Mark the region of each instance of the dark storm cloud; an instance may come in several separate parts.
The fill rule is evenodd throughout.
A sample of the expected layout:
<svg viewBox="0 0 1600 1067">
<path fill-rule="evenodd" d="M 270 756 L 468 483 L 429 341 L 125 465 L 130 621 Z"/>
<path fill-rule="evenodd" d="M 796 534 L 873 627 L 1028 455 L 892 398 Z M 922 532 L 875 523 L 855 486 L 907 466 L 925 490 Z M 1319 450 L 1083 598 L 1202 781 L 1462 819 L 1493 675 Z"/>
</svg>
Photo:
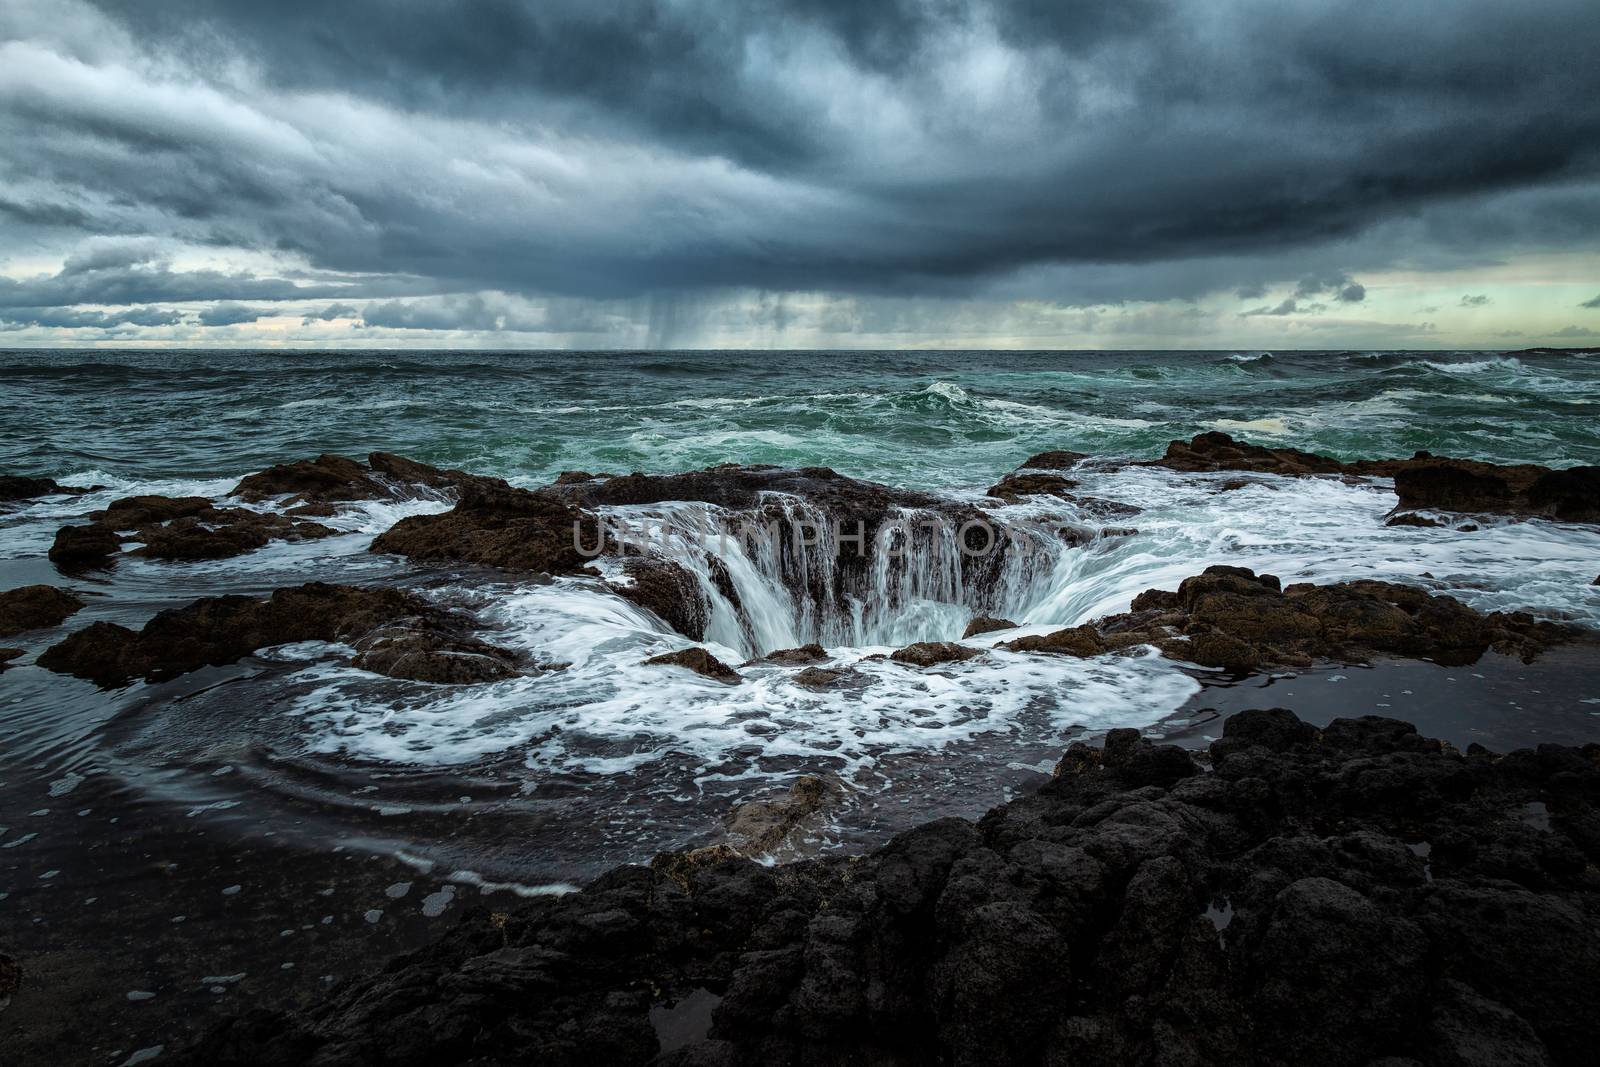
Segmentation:
<svg viewBox="0 0 1600 1067">
<path fill-rule="evenodd" d="M 1046 265 L 1159 266 L 1209 257 L 1282 257 L 1285 249 L 1345 248 L 1348 259 L 1305 279 L 1289 298 L 1246 314 L 1293 315 L 1313 300 L 1359 304 L 1367 291 L 1345 273 L 1473 251 L 1592 243 L 1599 234 L 1600 5 L 1588 0 L 1465 0 L 1450 9 L 1338 0 L 1317 4 L 1182 4 L 1172 0 L 761 0 L 752 4 L 483 0 L 436 3 L 100 0 L 111 25 L 78 30 L 41 0 L 19 0 L 17 11 L 41 11 L 0 60 L 0 182 L 31 184 L 0 202 L 0 222 L 84 233 L 147 234 L 186 243 L 297 257 L 316 269 L 425 280 L 417 284 L 367 278 L 352 287 L 124 262 L 0 284 L 0 306 L 334 298 L 365 300 L 368 325 L 502 329 L 518 315 L 463 300 L 415 308 L 392 297 L 486 290 L 606 298 L 728 288 L 959 296 Z M 1432 245 L 1364 249 L 1364 235 L 1396 219 L 1427 229 Z M 1257 299 L 1286 274 L 1259 267 L 1215 282 Z M 1150 275 L 1130 270 L 1104 300 L 1149 298 Z"/>
</svg>

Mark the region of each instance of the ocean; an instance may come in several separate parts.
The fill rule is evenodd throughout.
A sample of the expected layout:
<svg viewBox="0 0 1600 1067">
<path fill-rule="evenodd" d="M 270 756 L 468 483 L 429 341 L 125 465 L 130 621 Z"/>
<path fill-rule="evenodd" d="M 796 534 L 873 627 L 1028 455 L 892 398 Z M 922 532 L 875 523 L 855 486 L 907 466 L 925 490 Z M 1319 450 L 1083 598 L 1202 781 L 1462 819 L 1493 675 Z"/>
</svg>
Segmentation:
<svg viewBox="0 0 1600 1067">
<path fill-rule="evenodd" d="M 368 549 L 399 518 L 449 509 L 443 495 L 350 503 L 323 520 L 337 535 L 199 563 L 121 556 L 110 569 L 62 574 L 44 558 L 57 528 L 128 494 L 225 496 L 241 476 L 281 461 L 383 450 L 536 488 L 564 471 L 668 473 L 733 462 L 822 467 L 992 510 L 1001 521 L 1065 516 L 1091 534 L 1076 544 L 1050 538 L 1030 566 L 1005 573 L 987 610 L 1040 634 L 1127 609 L 1134 596 L 1223 562 L 1306 582 L 1372 577 L 1408 582 L 1486 610 L 1520 609 L 1600 628 L 1600 528 L 1490 517 L 1470 529 L 1385 526 L 1397 498 L 1386 479 L 1231 477 L 1107 463 L 1074 469 L 1083 498 L 1125 504 L 1120 515 L 1051 498 L 998 506 L 983 491 L 1035 452 L 1065 449 L 1114 459 L 1158 456 L 1169 441 L 1207 430 L 1354 459 L 1431 452 L 1503 462 L 1600 464 L 1600 355 L 1565 353 L 610 352 L 0 352 L 0 471 L 102 487 L 82 497 L 52 496 L 0 508 L 0 590 L 41 582 L 75 589 L 89 604 L 60 627 L 6 639 L 24 652 L 0 677 L 0 902 L 26 921 L 13 946 L 97 1005 L 115 1002 L 117 1033 L 177 1032 L 238 979 L 261 996 L 291 996 L 426 940 L 473 902 L 564 893 L 612 866 L 714 842 L 735 803 L 779 794 L 804 774 L 836 783 L 841 799 L 820 824 L 766 858 L 869 849 L 894 833 L 943 815 L 974 816 L 1045 781 L 1067 743 L 1126 726 L 1200 747 L 1241 707 L 1288 705 L 1314 723 L 1353 713 L 1405 717 L 1462 747 L 1586 741 L 1600 734 L 1600 679 L 1590 657 L 1552 652 L 1533 669 L 1498 653 L 1458 669 L 1418 661 L 1271 672 L 1240 681 L 1144 652 L 1084 659 L 990 651 L 924 672 L 883 658 L 912 640 L 958 640 L 980 606 L 962 599 L 959 554 L 946 543 L 872 575 L 867 603 L 808 609 L 753 548 L 718 549 L 748 617 L 712 610 L 703 644 L 744 675 L 736 687 L 642 661 L 694 643 L 593 577 L 543 578 L 463 566 L 422 566 Z M 235 664 L 110 690 L 36 667 L 33 657 L 67 633 L 97 620 L 139 628 L 157 611 L 225 593 L 260 594 L 312 580 L 404 587 L 473 616 L 489 640 L 561 669 L 460 687 L 399 680 L 355 669 L 348 648 L 315 642 L 269 648 Z M 853 684 L 819 691 L 760 655 L 817 640 Z M 701 503 L 615 508 L 613 516 L 682 533 L 713 510 Z M 711 587 L 707 558 L 668 536 L 660 549 Z M 167 989 L 154 1016 L 140 990 Z"/>
<path fill-rule="evenodd" d="M 858 847 L 938 812 L 976 813 L 1047 772 L 1067 737 L 1122 726 L 1149 728 L 1194 703 L 1205 679 L 1156 656 L 1078 659 L 992 655 L 925 677 L 868 658 L 915 640 L 956 640 L 976 609 L 935 592 L 938 560 L 893 612 L 807 620 L 752 559 L 728 560 L 757 621 L 752 631 L 713 621 L 706 642 L 730 663 L 818 639 L 871 678 L 865 691 L 815 693 L 759 669 L 737 690 L 639 665 L 646 656 L 690 643 L 598 582 L 416 567 L 366 550 L 371 538 L 404 515 L 446 509 L 444 499 L 353 504 L 328 521 L 341 535 L 198 564 L 123 558 L 115 568 L 67 581 L 92 599 L 66 629 L 100 618 L 137 627 L 156 610 L 224 592 L 258 593 L 312 579 L 408 585 L 475 614 L 496 640 L 568 670 L 464 688 L 401 682 L 356 671 L 335 648 L 290 645 L 236 666 L 110 693 L 24 664 L 0 680 L 0 761 L 48 781 L 99 772 L 130 777 L 152 794 L 258 828 L 287 820 L 313 843 L 352 842 L 524 886 L 557 885 L 706 836 L 732 801 L 816 772 L 848 782 L 853 806 L 825 847 Z M 813 466 L 969 501 L 1031 454 L 1049 449 L 1141 458 L 1204 429 L 1352 458 L 1408 455 L 1419 449 L 1502 462 L 1600 463 L 1600 355 L 1552 353 L 604 352 L 589 353 L 73 351 L 1 354 L 0 470 L 105 487 L 85 498 L 51 498 L 0 514 L 0 586 L 62 581 L 42 558 L 57 527 L 117 497 L 141 493 L 222 496 L 241 475 L 296 457 L 383 450 L 537 487 L 566 470 L 667 473 L 729 462 Z M 1133 596 L 1224 561 L 1307 581 L 1375 577 L 1416 582 L 1485 610 L 1522 608 L 1600 626 L 1600 532 L 1586 526 L 1500 520 L 1473 532 L 1385 527 L 1395 497 L 1382 480 L 1257 478 L 1239 491 L 1217 492 L 1214 479 L 1143 467 L 1083 474 L 1086 492 L 1140 508 L 1127 534 L 1056 553 L 1008 590 L 999 610 L 1034 633 L 1125 610 Z M 470 815 L 471 835 L 439 831 Z"/>
</svg>

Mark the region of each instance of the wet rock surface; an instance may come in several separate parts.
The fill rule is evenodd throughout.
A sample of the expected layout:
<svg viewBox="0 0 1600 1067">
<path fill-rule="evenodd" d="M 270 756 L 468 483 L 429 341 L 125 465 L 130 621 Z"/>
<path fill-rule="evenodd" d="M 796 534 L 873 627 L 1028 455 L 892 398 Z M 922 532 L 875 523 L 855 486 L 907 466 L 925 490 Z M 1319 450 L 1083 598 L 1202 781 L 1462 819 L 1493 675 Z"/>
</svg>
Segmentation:
<svg viewBox="0 0 1600 1067">
<path fill-rule="evenodd" d="M 126 542 L 138 542 L 132 554 L 167 560 L 202 560 L 228 558 L 258 549 L 275 540 L 300 541 L 333 536 L 337 531 L 320 523 L 239 507 L 218 507 L 204 497 L 136 496 L 115 500 L 105 509 L 90 514 L 91 524 L 65 527 L 58 532 L 49 557 L 64 566 L 110 563 Z"/>
<path fill-rule="evenodd" d="M 982 655 L 982 650 L 951 642 L 917 642 L 895 651 L 889 657 L 892 662 L 923 668 L 945 664 L 963 662 Z"/>
<path fill-rule="evenodd" d="M 1196 435 L 1192 440 L 1171 442 L 1162 458 L 1140 464 L 1188 472 L 1244 471 L 1286 475 L 1333 475 L 1393 478 L 1400 511 L 1428 510 L 1552 518 L 1561 521 L 1600 522 L 1600 467 L 1584 466 L 1556 469 L 1534 464 L 1505 465 L 1437 456 L 1422 450 L 1408 459 L 1382 459 L 1347 462 L 1293 448 L 1269 448 L 1237 440 L 1225 433 L 1215 431 Z"/>
<path fill-rule="evenodd" d="M 1007 619 L 983 616 L 973 619 L 967 626 L 962 636 L 966 639 L 987 633 L 1016 628 L 1017 624 Z"/>
<path fill-rule="evenodd" d="M 75 593 L 49 585 L 31 585 L 0 593 L 0 638 L 9 637 L 28 631 L 56 626 L 81 609 L 86 602 Z"/>
<path fill-rule="evenodd" d="M 747 801 L 734 807 L 724 821 L 725 845 L 741 856 L 756 857 L 771 854 L 803 833 L 806 828 L 839 804 L 844 794 L 843 787 L 835 778 L 807 775 L 796 780 L 785 793 L 771 798 Z"/>
<path fill-rule="evenodd" d="M 390 677 L 441 684 L 472 684 L 496 681 L 529 672 L 523 657 L 469 634 L 441 628 L 435 620 L 431 625 L 406 622 L 380 627 L 353 643 L 358 653 L 353 663 L 357 667 Z"/>
<path fill-rule="evenodd" d="M 422 677 L 423 672 L 448 673 L 442 669 L 415 665 L 445 656 L 487 654 L 477 642 L 461 643 L 470 620 L 437 607 L 410 593 L 391 588 L 371 589 L 320 583 L 276 590 L 270 597 L 226 596 L 200 599 L 186 606 L 157 613 L 139 632 L 110 622 L 94 622 L 44 651 L 36 662 L 46 669 L 87 679 L 103 687 L 118 686 L 140 678 L 152 681 L 170 678 L 204 666 L 232 663 L 259 649 L 299 641 L 357 642 L 383 627 L 406 621 L 409 625 L 409 644 L 392 630 L 375 638 L 362 652 L 362 666 L 386 674 L 385 666 L 400 671 L 397 677 Z M 421 680 L 455 680 L 443 677 L 425 677 Z M 501 658 L 512 655 L 495 649 Z"/>
<path fill-rule="evenodd" d="M 91 491 L 89 487 L 64 486 L 49 478 L 12 475 L 0 475 L 0 502 L 16 501 L 51 495 L 79 495 Z"/>
<path fill-rule="evenodd" d="M 645 665 L 682 667 L 713 680 L 730 684 L 737 684 L 742 681 L 742 675 L 705 649 L 696 647 L 656 656 L 643 661 Z"/>
<path fill-rule="evenodd" d="M 561 501 L 513 487 L 500 480 L 480 479 L 463 485 L 459 502 L 452 510 L 439 514 L 412 516 L 401 520 L 374 540 L 371 551 L 405 556 L 420 562 L 470 563 L 510 570 L 555 574 L 592 573 L 591 558 L 579 549 L 598 547 L 601 527 L 598 516 Z"/>
<path fill-rule="evenodd" d="M 710 608 L 695 576 L 679 564 L 669 560 L 631 558 L 624 561 L 624 574 L 628 580 L 626 584 L 612 584 L 613 590 L 626 599 L 651 611 L 678 632 L 696 641 L 704 639 Z"/>
<path fill-rule="evenodd" d="M 287 503 L 297 505 L 380 499 L 402 499 L 419 495 L 418 490 L 459 492 L 464 486 L 484 480 L 463 471 L 439 468 L 385 452 L 372 452 L 364 465 L 353 458 L 332 454 L 276 465 L 243 478 L 228 494 L 253 503 L 279 497 L 287 497 Z"/>
<path fill-rule="evenodd" d="M 1130 612 L 1102 619 L 1093 624 L 1002 645 L 1016 651 L 1062 651 L 1092 656 L 1097 639 L 1104 651 L 1151 643 L 1171 658 L 1238 671 L 1273 665 L 1306 666 L 1318 658 L 1357 662 L 1378 654 L 1414 657 L 1452 665 L 1473 663 L 1491 648 L 1530 660 L 1549 645 L 1574 638 L 1579 630 L 1520 612 L 1483 614 L 1448 596 L 1435 596 L 1415 587 L 1366 579 L 1318 586 L 1304 582 L 1284 588 L 1274 575 L 1257 575 L 1244 567 L 1213 566 L 1181 583 L 1177 591 L 1149 590 L 1135 598 Z"/>
<path fill-rule="evenodd" d="M 650 1016 L 699 995 L 711 1005 L 708 1021 L 660 1064 L 1326 1063 L 1590 1062 L 1589 1011 L 1600 990 L 1600 746 L 1461 754 L 1391 719 L 1339 719 L 1319 731 L 1282 709 L 1236 715 L 1207 753 L 1208 773 L 1186 751 L 1115 730 L 1100 748 L 1072 745 L 1045 787 L 971 822 L 946 818 L 901 835 L 871 855 L 761 867 L 726 847 L 611 871 L 574 896 L 522 902 L 495 916 L 478 909 L 443 939 L 292 1013 L 248 1012 L 223 1025 L 176 1061 L 212 1064 L 322 1064 L 534 1061 L 553 1064 L 650 1063 L 662 1048 Z"/>
</svg>

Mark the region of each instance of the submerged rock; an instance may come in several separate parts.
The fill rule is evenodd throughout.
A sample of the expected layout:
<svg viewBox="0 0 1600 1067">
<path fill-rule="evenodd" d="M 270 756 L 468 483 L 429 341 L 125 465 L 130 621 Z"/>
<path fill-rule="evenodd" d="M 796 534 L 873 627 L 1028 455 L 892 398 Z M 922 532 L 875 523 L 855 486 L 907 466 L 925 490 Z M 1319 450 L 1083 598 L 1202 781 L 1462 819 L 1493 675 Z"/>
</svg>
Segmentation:
<svg viewBox="0 0 1600 1067">
<path fill-rule="evenodd" d="M 4 647 L 0 647 L 0 672 L 6 671 L 12 662 L 25 654 L 23 649 Z"/>
<path fill-rule="evenodd" d="M 822 692 L 827 691 L 864 689 L 872 683 L 870 677 L 861 671 L 847 667 L 832 668 L 824 667 L 808 667 L 797 672 L 791 679 L 794 684 L 810 690 Z"/>
<path fill-rule="evenodd" d="M 983 654 L 983 650 L 951 642 L 917 642 L 895 651 L 889 658 L 894 662 L 917 667 L 926 668 L 946 663 L 967 661 Z"/>
<path fill-rule="evenodd" d="M 1100 749 L 1074 744 L 1047 785 L 972 822 L 945 818 L 902 834 L 871 854 L 764 867 L 725 845 L 610 871 L 579 893 L 476 910 L 439 941 L 289 1011 L 254 1010 L 222 1025 L 174 1061 L 206 1065 L 528 1061 L 550 1064 L 925 1064 L 1063 1063 L 1320 1064 L 1507 1062 L 1578 1064 L 1591 1060 L 1590 1014 L 1600 987 L 1600 923 L 1593 906 L 1600 853 L 1600 748 L 1542 747 L 1505 756 L 1464 756 L 1392 719 L 1341 719 L 1318 731 L 1283 710 L 1245 712 L 1227 721 L 1203 774 L 1187 752 L 1115 730 Z M 703 988 L 716 993 L 709 1025 L 663 1058 L 650 1012 Z M 1534 801 L 1550 808 L 1548 827 L 1530 826 L 1523 809 Z"/>
<path fill-rule="evenodd" d="M 1445 523 L 1431 517 L 1413 512 L 1407 512 L 1395 515 L 1386 520 L 1385 526 L 1393 527 L 1439 528 L 1445 526 Z"/>
<path fill-rule="evenodd" d="M 407 621 L 378 628 L 354 643 L 358 654 L 353 662 L 357 667 L 390 677 L 442 684 L 469 684 L 495 681 L 527 673 L 522 657 L 468 634 L 448 631 Z"/>
<path fill-rule="evenodd" d="M 748 801 L 736 806 L 724 820 L 724 830 L 728 838 L 727 846 L 739 855 L 752 857 L 769 854 L 790 842 L 791 838 L 809 822 L 838 805 L 845 792 L 840 783 L 834 778 L 808 775 L 796 780 L 785 794 L 769 799 Z"/>
<path fill-rule="evenodd" d="M 8 637 L 28 631 L 56 626 L 85 606 L 85 601 L 75 593 L 47 585 L 31 585 L 0 593 L 0 637 Z"/>
<path fill-rule="evenodd" d="M 686 668 L 696 673 L 720 682 L 731 684 L 737 684 L 743 680 L 740 674 L 703 648 L 694 647 L 653 657 L 644 661 L 644 665 L 677 666 Z"/>
<path fill-rule="evenodd" d="M 456 651 L 438 635 L 457 638 L 471 622 L 435 606 L 410 593 L 395 589 L 369 589 L 321 583 L 277 590 L 269 597 L 225 596 L 200 599 L 186 606 L 159 612 L 137 632 L 114 623 L 96 622 L 72 634 L 40 655 L 36 663 L 46 669 L 87 679 L 103 687 L 114 687 L 139 678 L 157 682 L 204 666 L 230 664 L 262 648 L 302 641 L 357 642 L 382 627 L 406 620 L 414 633 L 428 633 L 431 647 L 402 646 L 387 653 L 381 639 L 364 651 L 366 669 L 434 670 L 412 665 Z"/>
</svg>

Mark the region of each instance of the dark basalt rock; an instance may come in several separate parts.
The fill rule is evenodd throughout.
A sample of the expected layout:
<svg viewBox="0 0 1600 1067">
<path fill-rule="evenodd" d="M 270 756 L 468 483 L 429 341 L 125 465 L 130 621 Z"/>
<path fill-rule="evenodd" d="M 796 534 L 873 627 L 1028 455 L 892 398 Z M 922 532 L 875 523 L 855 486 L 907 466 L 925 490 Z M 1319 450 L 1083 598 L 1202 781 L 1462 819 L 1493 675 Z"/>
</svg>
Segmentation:
<svg viewBox="0 0 1600 1067">
<path fill-rule="evenodd" d="M 986 495 L 1012 504 L 1017 503 L 1029 496 L 1050 496 L 1065 500 L 1101 517 L 1139 515 L 1143 510 L 1137 506 L 1101 498 L 1080 495 L 1072 492 L 1078 485 L 1077 480 L 1054 474 L 1033 473 L 1023 469 L 1007 475 L 998 483 L 986 490 Z"/>
<path fill-rule="evenodd" d="M 967 626 L 963 634 L 963 640 L 987 633 L 1015 628 L 1018 624 L 1006 619 L 983 616 L 973 619 Z"/>
<path fill-rule="evenodd" d="M 97 523 L 69 526 L 58 529 L 47 555 L 50 561 L 65 569 L 73 569 L 104 566 L 120 551 L 121 539 L 113 529 Z"/>
<path fill-rule="evenodd" d="M 611 584 L 613 591 L 628 600 L 654 613 L 676 631 L 696 641 L 703 640 L 709 619 L 710 607 L 695 576 L 682 566 L 670 560 L 631 558 L 624 561 L 624 573 L 631 580 L 629 584 Z"/>
<path fill-rule="evenodd" d="M 853 668 L 845 667 L 834 668 L 820 667 L 808 667 L 796 673 L 791 680 L 795 685 L 818 692 L 863 689 L 871 684 L 870 676 Z"/>
<path fill-rule="evenodd" d="M 473 684 L 495 681 L 527 673 L 523 659 L 516 654 L 465 633 L 446 631 L 408 621 L 378 628 L 354 643 L 357 653 L 354 666 L 393 678 L 443 684 Z"/>
<path fill-rule="evenodd" d="M 117 531 L 131 530 L 127 539 L 141 543 L 133 554 L 168 560 L 199 560 L 227 558 L 258 549 L 275 540 L 298 541 L 333 536 L 338 532 L 322 524 L 236 507 L 218 508 L 206 497 L 134 496 L 113 501 L 106 509 L 92 513 L 90 526 L 67 527 L 59 531 L 50 558 L 65 563 L 104 561 L 119 551 L 124 539 Z"/>
<path fill-rule="evenodd" d="M 950 642 L 917 642 L 893 652 L 889 658 L 894 662 L 922 668 L 926 668 L 947 663 L 967 661 L 983 654 L 982 650 Z"/>
<path fill-rule="evenodd" d="M 755 661 L 782 665 L 809 665 L 825 662 L 828 658 L 827 652 L 821 645 L 813 643 L 796 648 L 776 650 Z"/>
<path fill-rule="evenodd" d="M 99 487 L 84 487 L 64 486 L 49 478 L 32 477 L 12 475 L 0 475 L 0 502 L 5 502 L 28 499 L 50 495 L 81 495 Z"/>
<path fill-rule="evenodd" d="M 1268 448 L 1237 440 L 1222 432 L 1207 432 L 1186 441 L 1172 441 L 1163 457 L 1142 464 L 1189 472 L 1248 471 L 1286 475 L 1333 475 L 1394 478 L 1399 511 L 1428 510 L 1534 516 L 1577 522 L 1600 522 L 1600 467 L 1589 466 L 1555 469 L 1533 464 L 1506 465 L 1436 456 L 1421 450 L 1408 459 L 1361 460 L 1347 463 L 1325 456 L 1290 448 Z"/>
<path fill-rule="evenodd" d="M 1531 659 L 1548 646 L 1577 636 L 1575 628 L 1538 620 L 1523 612 L 1483 614 L 1448 596 L 1435 596 L 1413 587 L 1367 579 L 1319 586 L 1305 583 L 1282 588 L 1277 578 L 1238 567 L 1214 566 L 1180 584 L 1178 591 L 1148 590 L 1134 599 L 1130 612 L 1047 637 L 1093 644 L 1085 631 L 1098 633 L 1108 649 L 1153 643 L 1171 658 L 1240 671 L 1268 664 L 1306 666 L 1316 657 L 1358 662 L 1379 654 L 1425 658 L 1448 666 L 1473 663 L 1491 648 Z"/>
<path fill-rule="evenodd" d="M 1443 528 L 1444 523 L 1431 517 L 1412 512 L 1408 512 L 1395 515 L 1385 521 L 1385 525 L 1391 527 Z"/>
<path fill-rule="evenodd" d="M 1020 465 L 1020 469 L 1043 469 L 1054 470 L 1069 469 L 1084 460 L 1090 458 L 1087 454 L 1062 450 L 1043 452 L 1030 457 Z"/>
<path fill-rule="evenodd" d="M 230 664 L 259 649 L 299 641 L 357 641 L 382 627 L 407 619 L 414 629 L 458 636 L 470 623 L 407 592 L 394 589 L 368 589 L 312 582 L 302 586 L 277 590 L 269 597 L 226 596 L 200 599 L 186 606 L 158 613 L 137 632 L 109 622 L 97 622 L 73 633 L 38 656 L 38 665 L 59 673 L 71 674 L 109 688 L 140 678 L 157 682 L 204 666 Z M 385 663 L 403 666 L 411 661 L 402 656 L 385 657 L 380 646 L 369 650 L 372 655 L 363 665 L 378 671 Z"/>
<path fill-rule="evenodd" d="M 23 649 L 4 647 L 0 647 L 0 672 L 4 672 L 11 665 L 11 661 L 19 658 L 26 653 Z"/>
<path fill-rule="evenodd" d="M 738 684 L 743 680 L 741 675 L 703 648 L 694 647 L 653 657 L 644 661 L 644 665 L 679 666 L 716 681 L 732 684 Z"/>
<path fill-rule="evenodd" d="M 86 601 L 74 593 L 48 585 L 31 585 L 0 593 L 0 638 L 13 636 L 27 631 L 57 626 L 83 607 Z"/>
<path fill-rule="evenodd" d="M 308 504 L 415 497 L 418 489 L 458 492 L 465 486 L 485 480 L 460 470 L 442 469 L 384 452 L 372 452 L 365 465 L 351 458 L 333 454 L 273 466 L 242 479 L 228 494 L 253 503 L 277 497 L 287 497 L 290 504 Z"/>
<path fill-rule="evenodd" d="M 1227 721 L 1203 774 L 1187 752 L 1116 730 L 1100 749 L 1075 744 L 1042 790 L 994 809 L 976 824 L 945 818 L 900 835 L 873 854 L 763 867 L 722 846 L 613 870 L 574 895 L 478 908 L 438 942 L 311 1000 L 299 1011 L 251 1011 L 219 1027 L 174 1062 L 214 1066 L 469 1063 L 766 1065 L 1078 1063 L 1099 1067 L 1132 1063 L 1345 1065 L 1592 1062 L 1591 1008 L 1600 992 L 1600 833 L 1600 746 L 1464 756 L 1392 719 L 1342 719 L 1319 732 L 1283 710 L 1245 712 Z M 709 1028 L 663 1058 L 649 1015 L 701 990 L 712 994 Z M 1533 802 L 1549 809 L 1548 826 L 1533 826 L 1523 815 Z"/>
<path fill-rule="evenodd" d="M 600 546 L 600 522 L 596 515 L 547 496 L 511 487 L 501 480 L 479 479 L 462 485 L 460 502 L 447 513 L 406 517 L 375 539 L 370 550 L 401 555 L 422 562 L 470 563 L 512 570 L 556 574 L 592 573 L 590 558 L 579 552 Z"/>
<path fill-rule="evenodd" d="M 1083 657 L 1099 655 L 1107 651 L 1108 646 L 1093 626 L 1085 625 L 1056 631 L 1045 635 L 1030 635 L 996 646 L 1009 651 L 1022 652 L 1050 653 Z"/>
</svg>

